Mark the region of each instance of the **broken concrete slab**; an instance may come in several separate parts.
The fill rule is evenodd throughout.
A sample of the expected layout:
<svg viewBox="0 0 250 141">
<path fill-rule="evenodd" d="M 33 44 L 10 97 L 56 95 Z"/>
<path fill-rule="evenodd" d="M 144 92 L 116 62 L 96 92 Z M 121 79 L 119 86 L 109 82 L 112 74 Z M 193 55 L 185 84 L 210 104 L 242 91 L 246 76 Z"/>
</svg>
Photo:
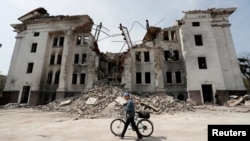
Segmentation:
<svg viewBox="0 0 250 141">
<path fill-rule="evenodd" d="M 71 103 L 71 100 L 68 100 L 60 102 L 59 106 L 63 106 L 67 105 Z"/>
<path fill-rule="evenodd" d="M 108 107 L 112 107 L 111 108 L 115 106 L 116 104 L 116 102 L 114 100 L 112 103 L 108 104 Z"/>
<path fill-rule="evenodd" d="M 116 98 L 115 101 L 121 105 L 123 105 L 127 102 L 126 101 L 123 97 L 120 96 Z"/>
<path fill-rule="evenodd" d="M 246 106 L 250 106 L 250 100 L 246 101 L 245 101 L 244 105 Z"/>
<path fill-rule="evenodd" d="M 227 102 L 228 106 L 231 107 L 235 106 L 241 103 L 241 101 L 242 103 L 244 99 L 245 98 L 241 97 L 237 99 L 232 99 Z"/>
<path fill-rule="evenodd" d="M 86 102 L 87 105 L 92 105 L 96 104 L 97 100 L 97 98 L 92 97 L 88 98 L 88 100 Z"/>
</svg>

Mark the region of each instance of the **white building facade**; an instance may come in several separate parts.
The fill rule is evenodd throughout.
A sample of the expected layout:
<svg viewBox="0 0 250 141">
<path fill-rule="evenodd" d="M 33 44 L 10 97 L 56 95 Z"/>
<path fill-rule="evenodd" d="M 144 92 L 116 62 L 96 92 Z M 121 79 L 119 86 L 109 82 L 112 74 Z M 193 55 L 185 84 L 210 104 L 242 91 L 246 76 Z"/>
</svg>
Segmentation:
<svg viewBox="0 0 250 141">
<path fill-rule="evenodd" d="M 39 8 L 30 12 L 19 18 L 22 23 L 12 25 L 17 33 L 15 46 L 3 95 L 4 100 L 8 102 L 27 103 L 31 105 L 45 104 L 53 100 L 73 95 L 78 92 L 78 94 L 91 88 L 93 81 L 97 78 L 96 74 L 99 64 L 98 48 L 93 36 L 90 32 L 93 24 L 92 20 L 88 15 L 65 16 L 50 16 L 44 8 Z"/>
<path fill-rule="evenodd" d="M 158 27 L 147 27 L 147 31 L 142 44 L 134 46 L 120 56 L 107 59 L 99 51 L 96 39 L 90 32 L 93 25 L 92 19 L 88 15 L 66 16 L 50 16 L 44 8 L 39 8 L 30 12 L 19 18 L 22 23 L 12 25 L 17 33 L 16 42 L 2 99 L 6 103 L 14 102 L 21 103 L 27 103 L 31 105 L 45 104 L 51 101 L 80 93 L 89 90 L 97 80 L 109 79 L 110 75 L 117 78 L 118 76 L 126 91 L 144 94 L 155 94 L 155 93 L 171 95 L 181 100 L 191 99 L 198 104 L 202 104 L 208 102 L 216 102 L 221 105 L 226 101 L 229 95 L 242 95 L 246 93 L 237 58 L 230 29 L 229 17 L 237 8 L 228 8 L 187 11 L 182 19 L 177 21 L 176 25 L 162 29 Z M 119 75 L 114 73 L 115 67 L 119 68 Z"/>
<path fill-rule="evenodd" d="M 237 8 L 224 8 L 222 9 L 210 9 L 206 10 L 186 11 L 183 19 L 179 21 L 180 23 L 180 31 L 181 41 L 187 76 L 187 88 L 188 96 L 199 104 L 201 103 L 214 101 L 216 97 L 221 101 L 225 101 L 228 97 L 228 95 L 234 94 L 236 95 L 241 94 L 245 94 L 246 90 L 244 86 L 234 46 L 232 36 L 230 30 L 230 25 L 228 18 Z"/>
</svg>

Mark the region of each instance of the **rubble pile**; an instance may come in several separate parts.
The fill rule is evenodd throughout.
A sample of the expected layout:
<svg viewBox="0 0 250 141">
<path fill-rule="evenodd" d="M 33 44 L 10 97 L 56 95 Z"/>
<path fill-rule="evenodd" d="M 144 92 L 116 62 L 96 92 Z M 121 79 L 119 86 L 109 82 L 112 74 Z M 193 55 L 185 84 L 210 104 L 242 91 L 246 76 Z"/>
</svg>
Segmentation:
<svg viewBox="0 0 250 141">
<path fill-rule="evenodd" d="M 116 117 L 120 115 L 123 108 L 125 101 L 122 97 L 124 91 L 118 87 L 110 86 L 101 86 L 93 89 L 85 93 L 76 96 L 54 101 L 46 105 L 40 106 L 44 111 L 60 111 L 69 113 L 74 118 L 83 118 Z M 136 111 L 144 111 L 157 114 L 168 113 L 172 114 L 177 111 L 192 110 L 192 107 L 187 105 L 185 102 L 176 100 L 173 97 L 165 95 L 157 96 L 158 95 L 143 96 L 133 95 L 132 93 L 132 98 L 135 104 Z"/>
<path fill-rule="evenodd" d="M 229 107 L 238 106 L 236 105 L 241 105 L 250 106 L 250 94 L 245 94 L 247 95 L 241 96 L 231 95 L 229 98 L 228 102 L 227 100 L 227 104 Z"/>
</svg>

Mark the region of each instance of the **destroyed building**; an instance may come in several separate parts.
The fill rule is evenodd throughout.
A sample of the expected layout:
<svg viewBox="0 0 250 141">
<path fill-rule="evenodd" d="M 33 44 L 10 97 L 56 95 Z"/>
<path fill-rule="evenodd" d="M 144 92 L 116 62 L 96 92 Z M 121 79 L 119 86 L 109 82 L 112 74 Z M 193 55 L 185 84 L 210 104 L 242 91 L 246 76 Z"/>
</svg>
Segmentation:
<svg viewBox="0 0 250 141">
<path fill-rule="evenodd" d="M 19 18 L 22 23 L 12 25 L 17 33 L 15 47 L 3 95 L 3 100 L 7 103 L 11 102 L 26 103 L 33 105 L 44 104 L 55 99 L 58 99 L 87 91 L 100 81 L 104 80 L 108 82 L 115 81 L 124 85 L 125 91 L 141 94 L 166 94 L 182 100 L 190 99 L 197 104 L 202 104 L 206 102 L 214 102 L 215 98 L 223 104 L 230 95 L 244 95 L 246 93 L 237 59 L 230 28 L 229 17 L 237 8 L 223 8 L 215 9 L 186 11 L 184 17 L 176 22 L 172 27 L 165 28 L 155 27 L 147 25 L 147 31 L 141 44 L 137 45 L 133 45 L 127 42 L 129 47 L 127 51 L 120 53 L 103 53 L 99 52 L 97 41 L 95 37 L 90 33 L 93 22 L 91 18 L 86 15 L 70 16 L 50 16 L 44 8 L 39 8 L 30 12 Z"/>
<path fill-rule="evenodd" d="M 130 49 L 124 64 L 122 83 L 126 83 L 125 88 L 134 92 L 141 92 L 162 93 L 172 95 L 176 98 L 184 100 L 189 98 L 197 104 L 201 104 L 207 102 L 214 102 L 216 97 L 220 104 L 222 104 L 227 100 L 229 95 L 242 95 L 246 94 L 246 89 L 244 86 L 236 55 L 232 37 L 230 30 L 231 23 L 230 25 L 228 18 L 237 8 L 229 8 L 215 9 L 187 11 L 183 13 L 186 15 L 172 27 L 162 29 L 158 27 L 148 27 L 147 32 L 143 40 L 143 43 Z"/>
<path fill-rule="evenodd" d="M 45 104 L 55 99 L 62 98 L 86 91 L 91 88 L 94 81 L 97 80 L 97 72 L 99 65 L 99 50 L 93 35 L 90 33 L 93 25 L 92 19 L 87 15 L 65 16 L 50 16 L 45 8 L 38 8 L 18 18 L 23 23 L 17 24 L 13 24 L 11 25 L 17 33 L 15 46 L 3 95 L 3 100 L 7 102 L 27 103 L 31 105 Z"/>
</svg>

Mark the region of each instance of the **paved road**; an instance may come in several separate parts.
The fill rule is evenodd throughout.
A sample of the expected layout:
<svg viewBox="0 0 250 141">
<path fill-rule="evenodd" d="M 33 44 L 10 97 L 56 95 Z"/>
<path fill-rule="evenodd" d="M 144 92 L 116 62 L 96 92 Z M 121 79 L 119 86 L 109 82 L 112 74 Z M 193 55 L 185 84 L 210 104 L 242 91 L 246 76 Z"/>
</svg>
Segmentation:
<svg viewBox="0 0 250 141">
<path fill-rule="evenodd" d="M 110 123 L 113 119 L 85 119 L 73 120 L 72 118 L 66 117 L 64 113 L 54 112 L 44 112 L 37 110 L 29 109 L 0 109 L 0 141 L 119 141 L 119 138 L 111 134 L 109 127 Z M 166 114 L 164 115 L 151 115 L 155 128 L 155 130 L 151 137 L 144 138 L 145 141 L 207 141 L 207 124 L 250 124 L 250 113 L 223 112 L 211 111 L 198 111 L 194 112 L 187 112 L 177 113 L 173 115 Z M 125 141 L 134 141 L 136 138 L 136 133 L 130 130 L 125 134 Z"/>
</svg>

